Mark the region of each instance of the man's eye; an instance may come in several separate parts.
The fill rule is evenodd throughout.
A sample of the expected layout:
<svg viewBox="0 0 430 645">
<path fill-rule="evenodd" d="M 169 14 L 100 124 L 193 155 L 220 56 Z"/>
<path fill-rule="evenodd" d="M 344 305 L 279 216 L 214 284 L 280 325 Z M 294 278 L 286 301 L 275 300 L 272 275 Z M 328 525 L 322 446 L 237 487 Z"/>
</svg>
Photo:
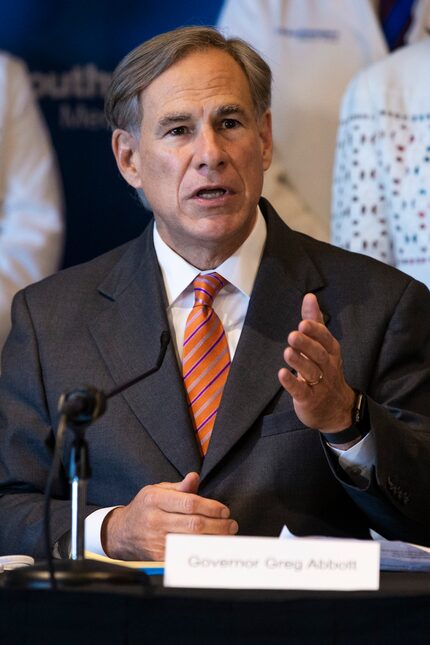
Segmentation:
<svg viewBox="0 0 430 645">
<path fill-rule="evenodd" d="M 239 126 L 239 122 L 235 119 L 224 119 L 222 123 L 223 123 L 223 127 L 226 129 L 233 129 Z"/>
<path fill-rule="evenodd" d="M 185 134 L 188 132 L 188 128 L 185 126 L 178 126 L 169 130 L 167 134 L 169 135 L 176 136 L 180 136 Z"/>
</svg>

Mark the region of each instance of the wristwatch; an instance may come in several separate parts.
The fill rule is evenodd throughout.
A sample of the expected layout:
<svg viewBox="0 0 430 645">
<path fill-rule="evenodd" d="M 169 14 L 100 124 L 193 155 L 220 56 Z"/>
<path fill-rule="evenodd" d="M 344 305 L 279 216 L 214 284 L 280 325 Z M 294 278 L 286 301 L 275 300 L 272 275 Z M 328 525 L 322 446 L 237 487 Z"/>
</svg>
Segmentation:
<svg viewBox="0 0 430 645">
<path fill-rule="evenodd" d="M 341 431 L 332 433 L 328 433 L 320 432 L 324 439 L 324 440 L 331 444 L 346 444 L 357 439 L 363 439 L 370 431 L 370 423 L 368 413 L 366 395 L 361 392 L 357 392 L 352 414 L 352 422 L 351 426 Z"/>
</svg>

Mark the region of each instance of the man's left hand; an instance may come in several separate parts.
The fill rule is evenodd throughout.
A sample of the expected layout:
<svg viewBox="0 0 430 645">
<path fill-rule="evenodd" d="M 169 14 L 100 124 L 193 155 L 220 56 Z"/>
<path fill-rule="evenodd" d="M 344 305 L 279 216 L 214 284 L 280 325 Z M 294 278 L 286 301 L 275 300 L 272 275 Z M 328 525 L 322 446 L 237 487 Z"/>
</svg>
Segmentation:
<svg viewBox="0 0 430 645">
<path fill-rule="evenodd" d="M 283 353 L 285 361 L 295 373 L 284 367 L 279 372 L 279 379 L 283 387 L 292 396 L 295 410 L 298 417 L 306 426 L 325 432 L 334 432 L 342 430 L 350 426 L 355 399 L 355 392 L 346 382 L 344 377 L 340 345 L 324 324 L 323 317 L 315 294 L 309 293 L 304 296 L 301 312 L 302 318 L 297 330 L 291 332 L 288 337 L 288 346 Z"/>
</svg>

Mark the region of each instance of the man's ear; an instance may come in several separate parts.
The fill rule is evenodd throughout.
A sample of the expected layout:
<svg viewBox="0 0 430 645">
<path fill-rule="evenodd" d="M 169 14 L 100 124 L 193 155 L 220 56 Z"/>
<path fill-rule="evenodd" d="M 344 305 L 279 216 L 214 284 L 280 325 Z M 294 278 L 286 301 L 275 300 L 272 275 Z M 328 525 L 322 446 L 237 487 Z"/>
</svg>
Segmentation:
<svg viewBox="0 0 430 645">
<path fill-rule="evenodd" d="M 119 171 L 123 177 L 129 184 L 135 188 L 141 188 L 140 165 L 139 144 L 138 139 L 130 133 L 121 129 L 115 129 L 112 135 L 112 148 Z"/>
<path fill-rule="evenodd" d="M 267 110 L 260 119 L 259 124 L 259 133 L 261 144 L 262 159 L 263 163 L 263 169 L 266 171 L 270 167 L 272 159 L 272 151 L 273 147 L 272 134 L 272 115 L 270 110 Z"/>
</svg>

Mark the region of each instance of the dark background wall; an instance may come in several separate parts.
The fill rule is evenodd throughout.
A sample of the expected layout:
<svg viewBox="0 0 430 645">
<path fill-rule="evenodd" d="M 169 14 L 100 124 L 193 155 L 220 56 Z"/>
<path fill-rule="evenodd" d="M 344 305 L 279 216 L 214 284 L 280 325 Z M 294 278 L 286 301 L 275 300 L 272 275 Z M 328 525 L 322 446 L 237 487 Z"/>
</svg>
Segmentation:
<svg viewBox="0 0 430 645">
<path fill-rule="evenodd" d="M 0 0 L 0 48 L 23 58 L 29 68 L 42 110 L 48 125 L 59 162 L 66 201 L 66 243 L 63 265 L 67 266 L 87 260 L 139 234 L 148 221 L 149 215 L 117 172 L 110 146 L 110 134 L 106 127 L 103 115 L 103 95 L 111 72 L 122 57 L 140 43 L 156 34 L 182 25 L 215 23 L 223 0 L 78 0 Z"/>
</svg>

